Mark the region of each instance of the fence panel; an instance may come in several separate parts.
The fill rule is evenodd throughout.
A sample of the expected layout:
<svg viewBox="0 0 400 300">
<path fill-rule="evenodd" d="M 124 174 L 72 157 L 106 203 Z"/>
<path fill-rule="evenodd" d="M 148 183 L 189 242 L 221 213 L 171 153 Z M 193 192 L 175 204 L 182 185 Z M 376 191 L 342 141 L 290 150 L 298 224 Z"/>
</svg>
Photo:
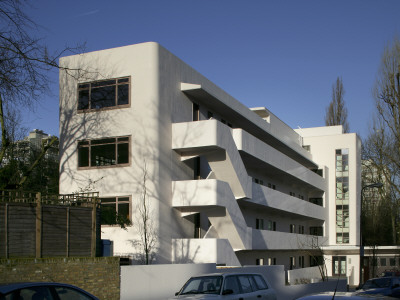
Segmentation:
<svg viewBox="0 0 400 300">
<path fill-rule="evenodd" d="M 39 193 L 35 193 L 16 191 L 0 191 L 0 258 L 25 257 L 47 257 L 92 256 L 101 255 L 100 203 L 98 197 L 98 193 L 93 193 L 43 196 Z"/>
</svg>

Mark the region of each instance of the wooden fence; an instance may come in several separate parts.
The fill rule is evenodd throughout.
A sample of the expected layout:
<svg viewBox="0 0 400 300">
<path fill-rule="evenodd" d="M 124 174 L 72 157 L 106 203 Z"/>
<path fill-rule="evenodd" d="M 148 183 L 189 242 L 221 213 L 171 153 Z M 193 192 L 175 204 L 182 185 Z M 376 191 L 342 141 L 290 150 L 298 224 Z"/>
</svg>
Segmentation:
<svg viewBox="0 0 400 300">
<path fill-rule="evenodd" d="M 89 256 L 93 257 L 101 255 L 100 204 L 98 193 L 84 193 L 65 195 L 42 195 L 38 193 L 15 191 L 0 191 L 0 258 L 10 258 L 33 257 L 37 258 L 48 257 L 66 257 Z"/>
</svg>

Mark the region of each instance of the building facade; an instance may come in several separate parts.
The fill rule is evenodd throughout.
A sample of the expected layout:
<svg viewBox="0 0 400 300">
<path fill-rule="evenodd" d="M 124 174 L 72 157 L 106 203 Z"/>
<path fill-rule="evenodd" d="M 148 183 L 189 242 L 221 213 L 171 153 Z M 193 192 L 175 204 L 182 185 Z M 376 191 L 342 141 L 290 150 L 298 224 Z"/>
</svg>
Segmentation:
<svg viewBox="0 0 400 300">
<path fill-rule="evenodd" d="M 313 266 L 324 262 L 329 274 L 348 275 L 350 284 L 358 284 L 358 266 L 360 170 L 360 140 L 355 133 L 344 134 L 341 126 L 293 130 L 265 108 L 248 108 L 156 43 L 146 43 L 61 58 L 60 63 L 71 72 L 60 71 L 60 194 L 90 190 L 99 191 L 104 211 L 110 211 L 127 225 L 122 227 L 108 218 L 103 219 L 102 238 L 113 240 L 115 255 L 130 257 L 134 263 L 143 257 L 143 223 L 155 244 L 149 251 L 151 263 L 190 263 L 211 262 L 224 265 L 280 264 L 289 269 Z M 71 70 L 90 68 L 90 72 L 78 72 L 72 77 Z M 150 221 L 142 221 L 144 206 Z"/>
</svg>

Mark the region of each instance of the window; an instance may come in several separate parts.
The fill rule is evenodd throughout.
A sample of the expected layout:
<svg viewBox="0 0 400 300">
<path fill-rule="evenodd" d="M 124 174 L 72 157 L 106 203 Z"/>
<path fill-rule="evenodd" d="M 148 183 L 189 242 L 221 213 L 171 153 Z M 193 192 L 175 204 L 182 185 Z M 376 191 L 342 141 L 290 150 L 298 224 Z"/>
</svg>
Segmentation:
<svg viewBox="0 0 400 300">
<path fill-rule="evenodd" d="M 336 152 L 336 218 L 336 243 L 341 244 L 349 244 L 349 153 L 348 149 L 337 149 Z"/>
<path fill-rule="evenodd" d="M 309 202 L 320 206 L 323 206 L 323 198 L 309 198 Z"/>
<path fill-rule="evenodd" d="M 129 152 L 130 137 L 118 137 L 116 138 L 106 138 L 94 140 L 86 140 L 78 142 L 78 167 L 100 167 L 116 165 L 129 165 Z"/>
<path fill-rule="evenodd" d="M 290 224 L 290 228 L 289 232 L 291 233 L 295 233 L 296 232 L 296 228 L 295 224 Z"/>
<path fill-rule="evenodd" d="M 233 293 L 231 294 L 240 294 L 239 285 L 237 281 L 237 277 L 235 276 L 228 276 L 225 278 L 224 285 L 224 290 L 232 290 Z"/>
<path fill-rule="evenodd" d="M 386 266 L 386 258 L 380 258 L 380 265 L 382 266 Z"/>
<path fill-rule="evenodd" d="M 299 266 L 300 268 L 304 268 L 305 257 L 303 256 L 299 256 Z"/>
<path fill-rule="evenodd" d="M 310 234 L 311 235 L 319 236 L 323 236 L 323 227 L 321 226 L 313 226 L 309 228 Z"/>
<path fill-rule="evenodd" d="M 312 267 L 322 265 L 324 264 L 324 261 L 323 256 L 310 256 L 310 267 Z"/>
<path fill-rule="evenodd" d="M 55 291 L 57 292 L 57 296 L 58 295 L 60 300 L 68 300 L 72 299 L 87 300 L 91 300 L 92 298 L 86 295 L 79 291 L 72 288 L 66 287 L 55 287 Z M 50 298 L 44 298 L 47 299 L 52 299 Z"/>
<path fill-rule="evenodd" d="M 119 197 L 101 198 L 101 225 L 112 225 L 123 224 L 130 225 L 130 197 L 126 196 L 124 197 Z"/>
<path fill-rule="evenodd" d="M 290 264 L 289 266 L 290 270 L 294 269 L 295 267 L 295 257 L 289 257 L 289 264 Z"/>
<path fill-rule="evenodd" d="M 272 231 L 276 231 L 276 222 L 274 221 L 268 221 L 268 227 L 267 229 Z"/>
<path fill-rule="evenodd" d="M 130 103 L 129 91 L 130 89 L 130 77 L 124 77 L 126 78 L 121 78 L 98 81 L 86 83 L 82 83 L 78 84 L 78 111 L 89 110 L 95 110 L 107 108 L 124 107 L 128 107 Z"/>
<path fill-rule="evenodd" d="M 261 275 L 252 275 L 253 278 L 256 284 L 257 289 L 259 290 L 263 290 L 268 289 L 268 286 L 264 279 Z"/>
<path fill-rule="evenodd" d="M 300 234 L 304 234 L 304 226 L 303 225 L 299 225 L 298 230 L 299 230 L 298 233 Z"/>
<path fill-rule="evenodd" d="M 390 258 L 390 266 L 395 266 L 396 265 L 396 261 L 395 258 Z"/>
<path fill-rule="evenodd" d="M 260 258 L 256 259 L 256 265 L 264 265 L 264 259 L 263 258 Z"/>
<path fill-rule="evenodd" d="M 192 120 L 195 121 L 199 121 L 200 119 L 200 108 L 198 104 L 197 103 L 193 103 L 193 110 L 192 112 L 193 116 Z"/>
<path fill-rule="evenodd" d="M 250 277 L 245 275 L 239 275 L 237 276 L 241 287 L 242 293 L 249 293 L 253 292 L 253 288 L 251 283 L 250 281 Z"/>
<path fill-rule="evenodd" d="M 264 220 L 262 219 L 256 219 L 256 229 L 260 229 L 263 230 L 264 228 Z"/>
</svg>

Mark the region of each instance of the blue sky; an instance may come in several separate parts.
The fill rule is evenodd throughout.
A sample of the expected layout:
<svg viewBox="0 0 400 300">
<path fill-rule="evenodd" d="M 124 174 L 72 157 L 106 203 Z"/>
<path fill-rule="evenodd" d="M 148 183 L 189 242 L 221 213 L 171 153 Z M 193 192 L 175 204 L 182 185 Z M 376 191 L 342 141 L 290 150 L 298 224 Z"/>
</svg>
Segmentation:
<svg viewBox="0 0 400 300">
<path fill-rule="evenodd" d="M 67 46 L 85 42 L 87 51 L 92 51 L 150 41 L 159 43 L 248 107 L 264 106 L 293 128 L 300 128 L 323 126 L 326 108 L 331 100 L 332 86 L 338 76 L 342 77 L 345 93 L 344 99 L 347 107 L 350 130 L 366 137 L 374 109 L 372 90 L 384 46 L 400 33 L 400 1 L 396 0 L 342 0 L 331 1 L 317 0 L 276 1 L 264 0 L 154 0 L 106 1 L 100 0 L 70 1 L 36 0 L 27 13 L 41 26 L 40 35 L 53 51 Z M 52 94 L 44 97 L 34 112 L 26 112 L 24 125 L 30 129 L 39 128 L 50 134 L 58 135 L 58 85 L 57 72 L 52 73 Z"/>
</svg>

